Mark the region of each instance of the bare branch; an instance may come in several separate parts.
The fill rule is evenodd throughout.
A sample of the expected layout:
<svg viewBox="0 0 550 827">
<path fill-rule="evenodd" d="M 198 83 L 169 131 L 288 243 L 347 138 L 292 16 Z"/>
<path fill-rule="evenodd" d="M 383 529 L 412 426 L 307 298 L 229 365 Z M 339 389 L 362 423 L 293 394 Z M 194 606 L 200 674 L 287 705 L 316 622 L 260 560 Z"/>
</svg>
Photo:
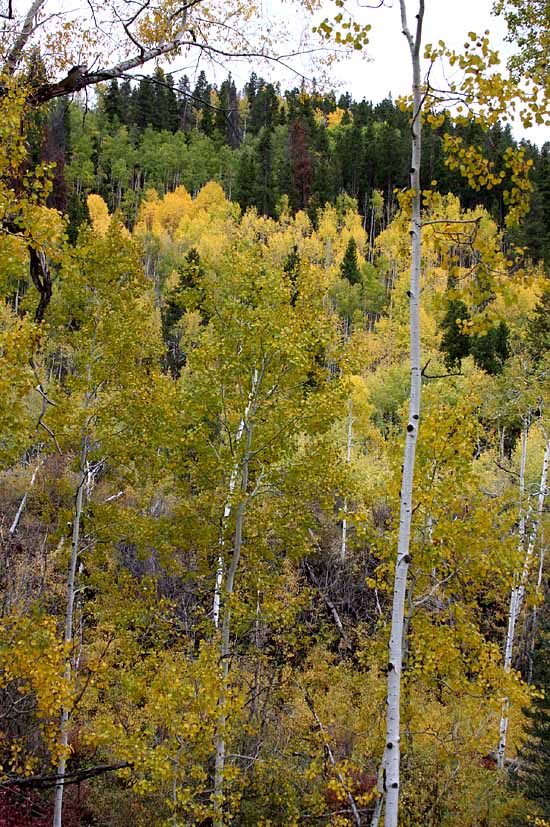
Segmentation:
<svg viewBox="0 0 550 827">
<path fill-rule="evenodd" d="M 131 767 L 132 763 L 126 761 L 115 764 L 103 765 L 98 765 L 94 767 L 79 769 L 67 773 L 61 774 L 20 777 L 8 778 L 7 780 L 0 782 L 0 788 L 22 787 L 41 788 L 46 788 L 55 786 L 60 783 L 65 786 L 71 784 L 80 783 L 86 779 L 96 777 L 105 773 L 112 772 Z"/>
</svg>

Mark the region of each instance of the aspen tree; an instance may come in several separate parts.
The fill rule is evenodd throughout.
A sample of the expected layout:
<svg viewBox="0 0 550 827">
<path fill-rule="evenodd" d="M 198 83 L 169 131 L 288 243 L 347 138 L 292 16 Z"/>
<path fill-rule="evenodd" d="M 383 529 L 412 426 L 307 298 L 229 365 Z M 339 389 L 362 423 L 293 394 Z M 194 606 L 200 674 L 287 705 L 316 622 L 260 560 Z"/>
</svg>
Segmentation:
<svg viewBox="0 0 550 827">
<path fill-rule="evenodd" d="M 138 262 L 134 246 L 123 229 L 113 224 L 95 239 L 88 234 L 82 235 L 80 248 L 73 256 L 67 254 L 58 294 L 53 298 L 52 315 L 57 324 L 49 347 L 63 347 L 70 356 L 68 375 L 49 391 L 57 400 L 52 416 L 56 431 L 67 449 L 78 444 L 78 465 L 71 533 L 71 543 L 66 584 L 66 602 L 64 622 L 65 680 L 74 690 L 78 676 L 74 661 L 74 623 L 75 601 L 79 589 L 77 577 L 81 554 L 81 525 L 91 476 L 90 465 L 93 456 L 99 454 L 101 460 L 117 445 L 110 428 L 113 416 L 121 422 L 124 409 L 119 395 L 132 392 L 133 383 L 140 381 L 140 368 L 159 353 L 160 340 L 153 334 L 160 333 L 152 309 L 151 296 Z M 57 766 L 53 827 L 61 827 L 67 758 L 70 753 L 69 730 L 72 707 L 66 701 L 61 708 L 60 725 L 61 754 Z M 149 341 L 140 342 L 138 331 L 144 334 L 149 330 Z M 120 336 L 121 324 L 132 341 Z"/>
<path fill-rule="evenodd" d="M 400 777 L 400 710 L 405 598 L 407 590 L 407 578 L 410 562 L 409 548 L 413 505 L 413 479 L 420 415 L 422 377 L 421 372 L 420 323 L 421 232 L 421 187 L 420 183 L 422 112 L 422 95 L 420 69 L 420 54 L 424 13 L 424 0 L 420 0 L 416 20 L 416 28 L 413 35 L 409 27 L 405 0 L 400 0 L 401 19 L 403 32 L 407 40 L 411 56 L 413 100 L 411 123 L 412 144 L 411 163 L 412 214 L 411 219 L 411 272 L 409 294 L 410 338 L 410 399 L 405 441 L 400 503 L 399 532 L 392 606 L 392 616 L 389 649 L 386 733 L 386 743 L 383 761 L 385 794 L 385 827 L 397 827 L 398 821 Z"/>
<path fill-rule="evenodd" d="M 548 468 L 550 460 L 550 440 L 546 438 L 537 503 L 536 512 L 529 537 L 525 537 L 525 513 L 520 514 L 520 548 L 524 553 L 523 567 L 521 572 L 516 574 L 517 582 L 511 591 L 504 659 L 504 668 L 506 673 L 511 671 L 516 627 L 521 611 L 531 567 L 532 559 L 536 544 L 547 491 L 548 473 Z M 497 764 L 500 769 L 504 769 L 507 738 L 509 700 L 505 698 L 503 702 L 499 731 L 499 740 L 497 754 Z M 522 434 L 522 443 L 520 467 L 520 495 L 523 500 L 525 473 L 526 447 L 528 427 L 525 427 Z M 524 546 L 527 538 L 527 547 Z"/>
</svg>

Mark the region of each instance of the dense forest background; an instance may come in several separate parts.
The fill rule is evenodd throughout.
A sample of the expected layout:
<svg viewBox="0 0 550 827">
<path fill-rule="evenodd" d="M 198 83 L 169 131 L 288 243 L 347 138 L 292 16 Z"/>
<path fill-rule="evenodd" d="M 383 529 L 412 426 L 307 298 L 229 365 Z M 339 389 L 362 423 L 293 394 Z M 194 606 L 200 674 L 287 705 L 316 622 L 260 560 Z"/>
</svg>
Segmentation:
<svg viewBox="0 0 550 827">
<path fill-rule="evenodd" d="M 291 210 L 305 210 L 313 221 L 318 210 L 345 194 L 353 199 L 366 227 L 377 233 L 388 224 L 398 208 L 397 193 L 409 185 L 410 149 L 410 115 L 389 98 L 378 103 L 352 101 L 350 94 L 307 92 L 298 88 L 282 93 L 281 88 L 253 74 L 240 92 L 230 76 L 217 88 L 202 71 L 193 87 L 185 74 L 176 84 L 173 75 L 160 70 L 135 82 L 114 80 L 100 91 L 95 107 L 86 109 L 62 99 L 47 116 L 46 138 L 41 123 L 35 139 L 34 157 L 56 162 L 56 182 L 49 204 L 67 213 L 77 222 L 85 209 L 85 196 L 91 192 L 101 194 L 111 211 L 118 211 L 131 228 L 146 190 L 152 188 L 162 195 L 182 184 L 193 195 L 210 180 L 219 182 L 228 198 L 274 219 L 280 212 L 284 196 Z M 442 194 L 455 193 L 465 210 L 481 204 L 502 226 L 506 210 L 503 194 L 510 188 L 510 173 L 505 164 L 506 152 L 518 146 L 508 125 L 485 130 L 474 121 L 458 128 L 448 117 L 437 129 L 424 126 L 422 178 Z M 518 238 L 535 261 L 547 260 L 550 219 L 550 147 L 521 142 L 527 158 L 533 162 L 530 178 L 533 188 L 529 213 Z M 467 146 L 481 146 L 496 169 L 507 172 L 499 185 L 489 190 L 472 187 L 458 169 L 450 169 L 445 162 L 444 134 L 460 135 Z"/>
<path fill-rule="evenodd" d="M 410 112 L 388 99 L 377 104 L 302 88 L 285 92 L 254 74 L 240 91 L 230 76 L 217 88 L 202 72 L 194 86 L 158 69 L 151 76 L 104 84 L 91 105 L 62 98 L 30 111 L 16 92 L 0 99 L 2 196 L 0 358 L 2 597 L 0 663 L 0 821 L 8 827 L 43 827 L 52 823 L 56 780 L 63 775 L 63 827 L 285 826 L 369 824 L 374 811 L 384 739 L 388 634 L 401 476 L 401 435 L 406 422 L 408 335 Z M 438 127 L 424 126 L 424 229 L 422 315 L 424 405 L 419 446 L 404 638 L 402 827 L 544 827 L 549 817 L 548 707 L 550 603 L 544 566 L 548 535 L 550 288 L 550 146 L 517 145 L 508 127 L 454 126 L 446 116 Z M 500 182 L 487 191 L 445 161 L 445 134 L 482 148 Z M 517 184 L 509 153 L 519 148 L 530 172 L 530 207 L 520 222 L 506 221 L 510 192 Z M 497 769 L 496 752 L 503 715 L 509 723 L 505 769 Z M 504 659 L 513 593 L 516 633 L 509 662 Z"/>
</svg>

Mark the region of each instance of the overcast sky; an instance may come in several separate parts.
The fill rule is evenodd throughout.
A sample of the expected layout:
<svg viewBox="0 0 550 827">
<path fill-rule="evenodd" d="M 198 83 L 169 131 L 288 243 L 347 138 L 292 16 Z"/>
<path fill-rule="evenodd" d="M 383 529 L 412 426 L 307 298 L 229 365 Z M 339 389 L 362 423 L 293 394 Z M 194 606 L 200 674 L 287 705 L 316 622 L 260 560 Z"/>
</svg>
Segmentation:
<svg viewBox="0 0 550 827">
<path fill-rule="evenodd" d="M 365 52 L 371 60 L 363 60 L 360 53 L 332 67 L 332 75 L 342 83 L 341 92 L 349 91 L 357 101 L 365 98 L 376 102 L 391 94 L 394 98 L 409 91 L 411 74 L 410 57 L 405 39 L 401 32 L 399 5 L 398 0 L 386 0 L 386 6 L 392 7 L 379 9 L 361 9 L 357 18 L 359 22 L 371 23 L 370 42 Z M 510 51 L 510 45 L 504 42 L 505 26 L 502 19 L 491 16 L 492 0 L 426 0 L 423 43 L 438 42 L 441 38 L 452 48 L 462 50 L 468 31 L 483 33 L 487 28 L 490 32 L 492 45 L 500 50 L 504 62 Z M 526 137 L 535 143 L 541 144 L 550 139 L 550 129 L 543 127 L 535 127 L 527 132 L 519 126 L 514 126 L 514 132 L 517 138 Z M 277 0 L 264 0 L 265 11 L 280 19 L 289 13 L 289 6 Z M 232 68 L 237 84 L 242 87 L 252 68 L 242 65 Z M 282 88 L 287 88 L 298 85 L 300 79 L 290 74 L 280 74 Z M 409 0 L 408 5 L 411 27 L 415 22 L 414 18 L 417 8 L 417 0 Z M 337 11 L 333 3 L 326 2 L 324 13 L 331 18 Z M 360 5 L 374 4 L 377 0 L 357 0 Z M 304 62 L 304 74 L 311 74 Z M 300 24 L 297 18 L 296 27 Z"/>
</svg>

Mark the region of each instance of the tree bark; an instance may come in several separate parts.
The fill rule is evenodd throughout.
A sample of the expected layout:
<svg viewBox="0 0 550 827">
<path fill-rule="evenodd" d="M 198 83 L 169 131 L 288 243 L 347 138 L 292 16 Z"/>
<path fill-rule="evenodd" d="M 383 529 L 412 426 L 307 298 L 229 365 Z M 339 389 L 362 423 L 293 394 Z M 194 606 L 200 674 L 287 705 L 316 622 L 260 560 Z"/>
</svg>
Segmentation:
<svg viewBox="0 0 550 827">
<path fill-rule="evenodd" d="M 253 494 L 248 494 L 249 466 L 252 455 L 252 443 L 254 428 L 254 418 L 257 406 L 258 394 L 263 374 L 263 368 L 254 370 L 252 385 L 247 407 L 239 428 L 240 438 L 246 432 L 246 442 L 240 468 L 241 481 L 240 488 L 241 496 L 236 511 L 233 553 L 227 572 L 225 584 L 223 590 L 224 596 L 223 617 L 220 640 L 221 684 L 219 700 L 220 712 L 215 743 L 214 802 L 214 827 L 224 827 L 224 777 L 226 757 L 226 716 L 223 708 L 225 703 L 230 664 L 231 600 L 234 591 L 236 574 L 242 551 L 244 519 L 247 507 Z"/>
<path fill-rule="evenodd" d="M 17 530 L 22 514 L 25 508 L 29 492 L 33 488 L 37 474 L 45 459 L 38 460 L 38 462 L 33 472 L 29 485 L 29 489 L 24 494 L 21 501 L 13 521 L 8 532 L 9 536 L 12 537 Z"/>
<path fill-rule="evenodd" d="M 351 460 L 351 453 L 353 438 L 353 414 L 352 399 L 350 395 L 348 402 L 347 442 L 346 455 L 346 462 L 349 467 Z M 347 552 L 347 533 L 348 523 L 347 519 L 348 507 L 348 499 L 346 495 L 344 499 L 344 515 L 342 523 L 340 558 L 344 562 Z"/>
<path fill-rule="evenodd" d="M 213 617 L 215 628 L 219 627 L 219 621 L 222 586 L 223 586 L 225 534 L 232 507 L 232 500 L 239 473 L 239 463 L 236 461 L 230 476 L 228 496 L 224 508 L 220 533 L 219 544 L 219 551 L 214 593 L 213 608 Z M 249 395 L 248 402 L 243 415 L 240 421 L 234 442 L 236 448 L 241 441 L 252 406 L 256 398 L 256 393 L 259 377 L 259 373 L 256 368 L 253 374 L 251 390 Z"/>
<path fill-rule="evenodd" d="M 532 558 L 535 547 L 546 494 L 548 474 L 548 467 L 550 459 L 550 440 L 547 439 L 544 454 L 536 516 L 532 528 L 524 559 L 523 569 L 517 583 L 511 590 L 507 633 L 504 658 L 504 670 L 507 674 L 511 671 L 516 627 L 520 614 L 524 598 Z M 521 513 L 519 527 L 519 548 L 523 550 L 525 543 L 525 517 L 522 506 L 525 482 L 526 447 L 528 430 L 528 426 L 523 430 L 522 439 L 522 451 L 520 465 L 520 505 Z M 505 758 L 507 738 L 509 700 L 506 696 L 503 701 L 499 732 L 499 741 L 497 753 L 497 767 L 502 770 L 505 766 Z"/>
<path fill-rule="evenodd" d="M 384 758 L 385 782 L 385 827 L 398 827 L 400 776 L 400 710 L 403 649 L 404 614 L 410 556 L 410 538 L 413 508 L 413 480 L 420 414 L 422 377 L 421 371 L 420 321 L 421 233 L 421 196 L 420 185 L 422 97 L 420 71 L 420 52 L 424 11 L 424 0 L 419 0 L 415 37 L 411 33 L 408 26 L 405 0 L 400 0 L 402 29 L 410 48 L 413 80 L 412 143 L 410 178 L 412 193 L 411 246 L 411 271 L 409 297 L 410 335 L 410 399 L 405 441 L 400 503 L 400 521 L 394 585 L 388 668 L 386 742 Z"/>
<path fill-rule="evenodd" d="M 67 582 L 67 598 L 64 639 L 66 650 L 65 680 L 69 686 L 72 676 L 71 654 L 70 649 L 73 639 L 73 620 L 76 589 L 76 576 L 79 553 L 80 539 L 80 526 L 84 500 L 84 493 L 87 474 L 88 439 L 86 429 L 82 436 L 78 486 L 76 491 L 75 506 L 72 534 L 71 552 Z M 62 754 L 57 767 L 57 775 L 61 780 L 56 784 L 53 823 L 53 827 L 62 827 L 62 814 L 64 787 L 64 779 L 66 771 L 70 710 L 67 704 L 62 706 L 60 726 Z"/>
</svg>

